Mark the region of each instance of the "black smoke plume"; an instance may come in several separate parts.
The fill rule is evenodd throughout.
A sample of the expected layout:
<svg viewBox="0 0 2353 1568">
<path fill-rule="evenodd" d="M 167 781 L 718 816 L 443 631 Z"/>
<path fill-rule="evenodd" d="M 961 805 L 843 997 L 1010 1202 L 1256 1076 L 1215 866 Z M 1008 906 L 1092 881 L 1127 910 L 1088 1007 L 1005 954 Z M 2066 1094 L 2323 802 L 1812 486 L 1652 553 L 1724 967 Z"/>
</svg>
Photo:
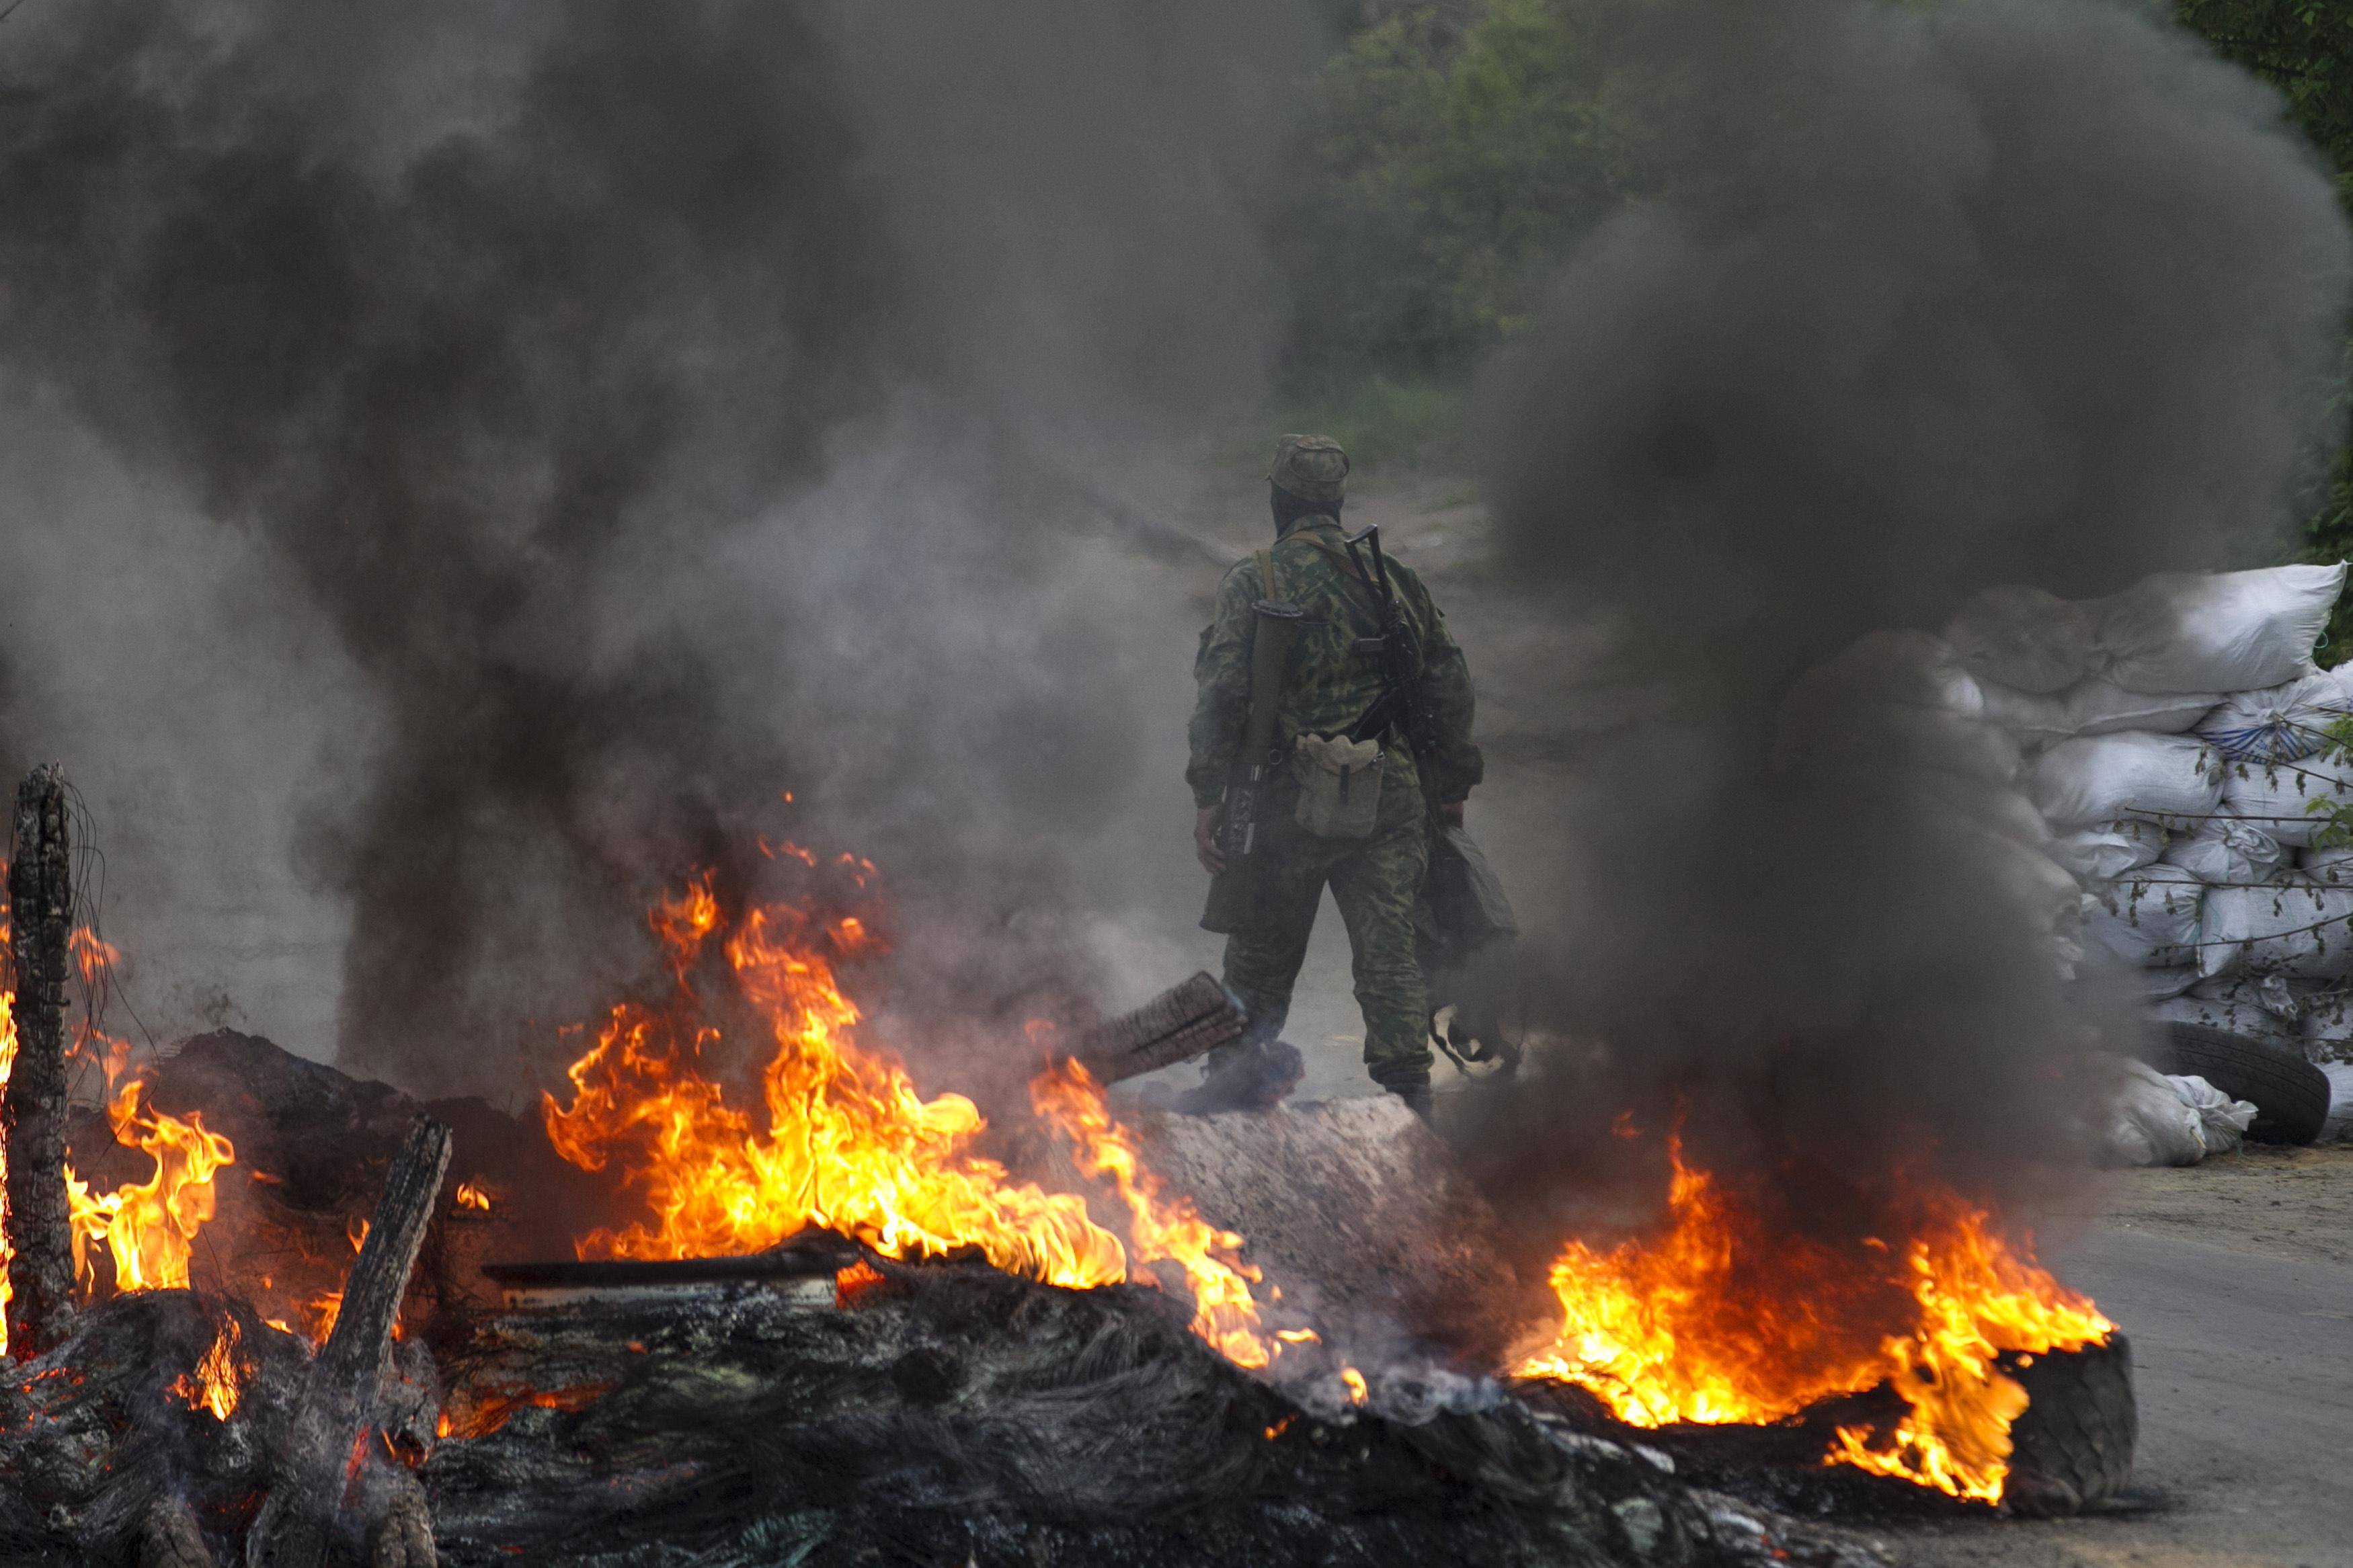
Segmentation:
<svg viewBox="0 0 2353 1568">
<path fill-rule="evenodd" d="M 343 1064 L 429 1088 L 512 1088 L 514 1033 L 576 1016 L 642 961 L 645 901 L 698 865 L 740 888 L 761 875 L 757 832 L 882 861 L 901 928 L 938 997 L 964 1006 L 1087 983 L 1058 918 L 1062 863 L 1113 816 L 1143 743 L 1121 633 L 1134 604 L 1091 585 L 1130 566 L 1066 531 L 1071 470 L 1118 467 L 1154 423 L 1253 391 L 1270 357 L 1279 302 L 1251 215 L 1280 147 L 1281 94 L 1315 28 L 1245 7 L 1044 6 L 1006 18 L 963 7 L 582 1 L 370 9 L 247 0 L 230 5 L 29 5 L 0 35 L 0 305 L 6 375 L 135 466 L 155 514 L 122 598 L 157 592 L 216 522 L 258 545 L 194 661 L 240 684 L 232 647 L 316 620 L 300 668 L 351 667 L 298 700 L 332 738 L 318 759 L 254 754 L 239 770 L 300 769 L 302 870 L 351 912 L 338 1008 Z M 47 756 L 85 744 L 28 721 L 28 697 L 7 739 Z"/>
<path fill-rule="evenodd" d="M 1611 48 L 1615 125 L 1665 193 L 1599 227 L 1568 262 L 1541 323 L 1491 384 L 1493 496 L 1507 561 L 1569 615 L 1599 618 L 1655 687 L 1641 719 L 1589 754 L 1557 802 L 1538 1015 L 1597 1054 L 1553 1083 L 1505 1163 L 1597 1173 L 1620 1163 L 1601 1122 L 1626 1103 L 1651 1132 L 1681 1114 L 1704 1161 L 1870 1182 L 1908 1161 L 1982 1192 L 2000 1190 L 2035 1155 L 2061 1158 L 2068 1066 L 2102 1017 L 2059 980 L 2047 895 L 2000 845 L 2013 812 L 1995 738 L 1934 722 L 1900 645 L 1878 642 L 1791 686 L 1874 628 L 1934 627 L 1970 591 L 2016 580 L 2077 595 L 2115 592 L 2151 571 L 2275 561 L 2324 425 L 2352 269 L 2332 185 L 2269 91 L 2141 10 L 2075 0 L 1879 6 L 1836 0 L 1679 1 L 1594 10 Z"/>
</svg>

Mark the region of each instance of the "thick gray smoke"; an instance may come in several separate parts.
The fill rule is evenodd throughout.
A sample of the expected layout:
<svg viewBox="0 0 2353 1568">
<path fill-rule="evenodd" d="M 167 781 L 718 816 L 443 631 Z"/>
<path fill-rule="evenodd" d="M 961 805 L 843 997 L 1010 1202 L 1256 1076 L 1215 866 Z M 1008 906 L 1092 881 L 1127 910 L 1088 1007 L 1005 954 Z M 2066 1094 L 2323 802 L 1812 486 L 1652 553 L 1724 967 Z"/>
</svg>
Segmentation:
<svg viewBox="0 0 2353 1568">
<path fill-rule="evenodd" d="M 79 562 L 113 561 L 118 637 L 186 644 L 175 704 L 129 692 L 106 715 L 148 737 L 60 734 L 37 692 L 7 710 L 8 753 L 103 755 L 134 846 L 176 776 L 251 780 L 257 813 L 301 822 L 300 865 L 329 925 L 347 918 L 338 1029 L 345 1065 L 432 1088 L 507 1088 L 517 1031 L 572 1016 L 638 961 L 645 900 L 694 865 L 749 879 L 757 830 L 882 860 L 923 974 L 966 1006 L 1074 982 L 1050 896 L 1072 851 L 1120 801 L 1143 746 L 1118 629 L 1134 615 L 1102 544 L 1070 531 L 1071 470 L 1134 466 L 1139 430 L 1255 391 L 1271 356 L 1277 295 L 1250 213 L 1281 150 L 1282 99 L 1313 31 L 1245 8 L 1046 5 L 1011 21 L 957 6 L 431 3 L 382 14 L 246 0 L 235 5 L 31 6 L 0 36 L 0 289 L 10 402 L 44 449 L 13 458 L 12 489 L 71 513 Z M 185 806 L 171 827 L 203 835 L 218 813 Z M 49 688 L 71 687 L 69 654 L 44 657 Z"/>
<path fill-rule="evenodd" d="M 1542 1008 L 1603 1058 L 1656 1129 L 1680 1101 L 1707 1157 L 1875 1174 L 1911 1155 L 1979 1187 L 2052 1142 L 2085 1012 L 2063 986 L 2000 857 L 1964 826 L 1998 817 L 2000 785 L 1884 708 L 1888 665 L 1852 657 L 1784 704 L 1795 678 L 1875 627 L 1936 626 L 1959 598 L 1988 584 L 2022 580 L 2076 595 L 2116 591 L 2149 571 L 2275 560 L 2325 418 L 2353 263 L 2331 184 L 2264 89 L 2143 12 L 2077 0 L 1977 0 L 1920 8 L 1817 0 L 1674 0 L 1611 13 L 1618 126 L 1666 193 L 1601 227 L 1570 260 L 1539 328 L 1492 386 L 1494 499 L 1510 563 L 1572 613 L 1602 616 L 1657 689 L 1641 721 L 1592 756 L 1558 804 Z M 1586 1137 L 1564 1136 L 1561 1105 L 1532 1102 L 1547 1150 L 1601 1149 L 1614 1093 L 1590 1095 Z"/>
</svg>

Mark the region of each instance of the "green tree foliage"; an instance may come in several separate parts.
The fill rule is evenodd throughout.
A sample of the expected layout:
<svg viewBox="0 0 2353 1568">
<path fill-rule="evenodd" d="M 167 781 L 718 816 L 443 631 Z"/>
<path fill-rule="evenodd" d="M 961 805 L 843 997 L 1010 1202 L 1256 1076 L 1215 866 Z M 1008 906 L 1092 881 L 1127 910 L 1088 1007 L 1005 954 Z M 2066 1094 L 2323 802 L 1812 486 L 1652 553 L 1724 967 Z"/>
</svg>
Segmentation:
<svg viewBox="0 0 2353 1568">
<path fill-rule="evenodd" d="M 1365 403 L 1353 389 L 1377 377 L 1394 388 L 1457 380 L 1482 351 L 1510 335 L 1532 311 L 1551 268 L 1579 231 L 1647 182 L 1636 168 L 1655 163 L 1637 129 L 1613 114 L 1602 53 L 1583 20 L 1608 10 L 1587 0 L 1407 0 L 1363 26 L 1310 84 L 1315 120 L 1309 170 L 1276 237 L 1302 286 L 1291 366 L 1293 401 Z M 2173 0 L 2181 23 L 2280 90 L 2292 118 L 2334 166 L 2353 213 L 2353 0 Z M 2308 521 L 2305 539 L 2312 558 L 2353 557 L 2353 403 L 2348 403 L 2348 446 Z M 2353 611 L 2336 637 L 2353 637 Z"/>
<path fill-rule="evenodd" d="M 2353 216 L 2353 4 L 2346 0 L 2177 0 L 2181 23 L 2202 36 L 2221 54 L 2263 78 L 2283 94 L 2291 118 L 2335 168 L 2348 213 Z M 2353 403 L 2340 410 L 2348 437 L 2324 494 L 2317 500 L 2306 529 L 2306 558 L 2330 561 L 2353 558 Z M 2343 649 L 2353 636 L 2353 605 L 2340 604 L 2330 642 Z M 2348 366 L 2353 368 L 2353 345 L 2348 345 Z"/>
<path fill-rule="evenodd" d="M 1599 138 L 1601 92 L 1598 63 L 1564 0 L 1490 0 L 1466 22 L 1440 6 L 1409 5 L 1361 30 L 1313 83 L 1317 125 L 1313 152 L 1324 191 L 1313 276 L 1342 281 L 1303 303 L 1303 349 L 1316 371 L 1366 360 L 1388 372 L 1419 374 L 1455 371 L 1527 317 L 1549 266 L 1616 193 Z"/>
</svg>

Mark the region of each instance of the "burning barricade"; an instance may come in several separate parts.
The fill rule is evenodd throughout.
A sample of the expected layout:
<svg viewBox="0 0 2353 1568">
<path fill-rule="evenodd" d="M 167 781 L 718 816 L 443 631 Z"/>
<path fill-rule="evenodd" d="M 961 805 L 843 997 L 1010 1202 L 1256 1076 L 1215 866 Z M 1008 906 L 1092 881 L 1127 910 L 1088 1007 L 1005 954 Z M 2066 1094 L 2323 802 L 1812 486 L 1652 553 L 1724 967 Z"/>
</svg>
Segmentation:
<svg viewBox="0 0 2353 1568">
<path fill-rule="evenodd" d="M 1239 1019 L 1207 976 L 1040 1057 L 1024 1119 L 1000 1129 L 963 1094 L 922 1092 L 905 1065 L 866 1039 L 841 973 L 875 942 L 865 912 L 723 896 L 706 874 L 661 900 L 650 915 L 663 979 L 612 1006 L 534 1116 L 521 1121 L 479 1100 L 422 1103 L 227 1031 L 196 1038 L 132 1074 L 71 1125 L 51 1172 L 71 1196 L 66 1246 L 84 1259 L 65 1310 L 29 1323 L 0 1400 L 0 1544 L 14 1560 L 415 1563 L 850 1561 L 878 1540 L 979 1562 L 1124 1562 L 1179 1522 L 1207 1553 L 1268 1563 L 1321 1561 L 1333 1550 L 1524 1561 L 1571 1541 L 1595 1561 L 1867 1563 L 1868 1546 L 1683 1484 L 1691 1473 L 1761 1498 L 1757 1474 L 1841 1473 L 1906 1494 L 2080 1502 L 2120 1481 L 2130 1445 L 2063 1479 L 2034 1447 L 2028 1388 L 2078 1352 L 2122 1354 L 2107 1321 L 2009 1245 L 1991 1216 L 1929 1186 L 1888 1207 L 1888 1233 L 1849 1253 L 1780 1254 L 1762 1199 L 1677 1163 L 1666 1226 L 1609 1251 L 1570 1242 L 1550 1270 L 1555 1324 L 1507 1353 L 1530 1320 L 1495 1220 L 1426 1127 L 1387 1100 L 1229 1118 L 1123 1120 L 1101 1082 L 1229 1037 Z M 1711 1450 L 1694 1430 L 1778 1431 L 1809 1422 L 1804 1453 Z"/>
</svg>

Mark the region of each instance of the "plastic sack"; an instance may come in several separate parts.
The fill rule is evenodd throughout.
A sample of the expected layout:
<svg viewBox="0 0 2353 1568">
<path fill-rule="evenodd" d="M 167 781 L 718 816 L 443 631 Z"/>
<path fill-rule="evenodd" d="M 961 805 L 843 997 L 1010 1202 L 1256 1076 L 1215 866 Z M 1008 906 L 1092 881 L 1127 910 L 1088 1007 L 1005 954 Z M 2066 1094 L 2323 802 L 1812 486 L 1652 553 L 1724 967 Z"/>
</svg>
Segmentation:
<svg viewBox="0 0 2353 1568">
<path fill-rule="evenodd" d="M 2094 885 L 2090 890 L 2094 903 L 2084 921 L 2087 944 L 2137 970 L 2197 965 L 2206 888 L 2192 873 L 2159 862 L 2109 883 Z"/>
<path fill-rule="evenodd" d="M 2289 1045 L 2300 1045 L 2302 1008 L 2285 982 L 2276 975 L 2259 978 L 2203 979 L 2186 994 L 2158 1004 L 2150 1013 L 2157 1021 L 2188 1023 Z"/>
<path fill-rule="evenodd" d="M 2207 1152 L 2200 1112 L 2185 1102 L 2168 1079 L 2143 1062 L 2119 1059 L 2103 1131 L 2103 1152 L 2109 1163 L 2130 1165 L 2195 1165 Z"/>
<path fill-rule="evenodd" d="M 2334 846 L 2327 847 L 2315 847 L 2303 850 L 2296 855 L 2297 867 L 2316 879 L 2335 884 L 2353 885 L 2353 846 Z"/>
<path fill-rule="evenodd" d="M 2304 989 L 2299 995 L 2302 1042 L 2307 1058 L 2320 1064 L 2337 1059 L 2353 1060 L 2353 994 L 2341 987 L 2324 986 Z"/>
<path fill-rule="evenodd" d="M 2246 1131 L 2260 1112 L 2253 1102 L 2234 1100 L 2200 1076 L 2164 1075 L 2167 1082 L 2198 1119 L 2200 1140 L 2207 1157 L 2236 1151 L 2242 1145 Z"/>
<path fill-rule="evenodd" d="M 1946 626 L 1944 637 L 1968 671 L 1981 680 L 2029 694 L 2056 693 L 2091 676 L 2098 654 L 2094 625 L 2087 610 L 2037 587 L 2009 585 L 1986 589 L 1966 602 Z"/>
<path fill-rule="evenodd" d="M 1886 629 L 1867 634 L 1806 674 L 1797 694 L 1835 699 L 1843 706 L 1926 708 L 1972 719 L 1982 715 L 1983 699 L 1978 683 L 1952 645 L 1923 631 Z"/>
<path fill-rule="evenodd" d="M 2283 846 L 2308 848 L 2329 824 L 2329 816 L 2314 810 L 2316 802 L 2331 805 L 2353 805 L 2353 758 L 2331 752 L 2291 763 L 2224 762 L 2221 767 L 2221 809 L 2230 816 L 2263 829 Z"/>
<path fill-rule="evenodd" d="M 1777 740 L 1777 763 L 1809 771 L 1828 767 L 1947 773 L 2004 786 L 2015 781 L 2021 767 L 2020 744 L 2006 732 L 1982 720 L 1982 691 L 1945 643 L 1925 633 L 1883 631 L 1868 635 L 1800 678 L 1781 705 Z"/>
<path fill-rule="evenodd" d="M 2274 687 L 2316 671 L 2312 655 L 2344 583 L 2346 565 L 2301 564 L 2216 574 L 2161 574 L 2096 605 L 2083 607 L 2093 616 L 2103 674 L 2127 689 L 2147 692 L 2239 691 Z"/>
<path fill-rule="evenodd" d="M 2125 820 L 2159 820 L 2187 830 L 2216 810 L 2223 796 L 2223 781 L 2216 754 L 2195 737 L 2127 731 L 2058 742 L 2028 763 L 2022 781 L 2027 794 L 2056 833 Z"/>
<path fill-rule="evenodd" d="M 2052 859 L 2084 881 L 2109 881 L 2157 861 L 2167 847 L 2167 834 L 2154 824 L 2129 822 L 2101 827 L 2081 829 L 2053 838 L 2048 851 Z"/>
<path fill-rule="evenodd" d="M 2193 963 L 2177 966 L 2139 969 L 2136 973 L 2141 1001 L 2152 1004 L 2172 1000 L 2190 991 L 2202 979 Z"/>
<path fill-rule="evenodd" d="M 2353 1142 L 2353 1062 L 2326 1062 L 2319 1064 L 2320 1069 L 2328 1079 L 2331 1090 L 2328 1110 L 2317 1141 L 2323 1142 Z"/>
<path fill-rule="evenodd" d="M 2291 869 L 2292 852 L 2283 847 L 2270 834 L 2248 823 L 2221 817 L 2200 825 L 2193 834 L 2169 840 L 2160 858 L 2164 863 L 2184 868 L 2211 887 L 2266 882 L 2283 870 Z"/>
<path fill-rule="evenodd" d="M 2080 735 L 2098 735 L 2129 729 L 2174 734 L 2200 728 L 2221 699 L 2220 694 L 2144 693 L 2129 691 L 2106 679 L 2091 679 L 2054 694 L 2040 695 L 1985 682 L 1979 683 L 1984 716 L 2030 746 L 2051 743 Z"/>
<path fill-rule="evenodd" d="M 2353 712 L 2353 698 L 2335 674 L 2314 674 L 2271 689 L 2239 693 L 2220 702 L 2195 725 L 2197 734 L 2228 758 L 2262 763 L 2291 763 L 2313 755 L 2325 746 L 2329 729 Z"/>
<path fill-rule="evenodd" d="M 2318 882 L 2304 873 L 2289 871 L 2261 886 L 2211 888 L 2207 894 L 2197 963 L 2208 978 L 2234 974 L 2332 980 L 2353 979 L 2353 886 Z"/>
</svg>

